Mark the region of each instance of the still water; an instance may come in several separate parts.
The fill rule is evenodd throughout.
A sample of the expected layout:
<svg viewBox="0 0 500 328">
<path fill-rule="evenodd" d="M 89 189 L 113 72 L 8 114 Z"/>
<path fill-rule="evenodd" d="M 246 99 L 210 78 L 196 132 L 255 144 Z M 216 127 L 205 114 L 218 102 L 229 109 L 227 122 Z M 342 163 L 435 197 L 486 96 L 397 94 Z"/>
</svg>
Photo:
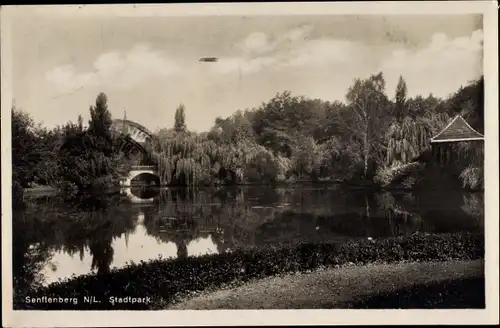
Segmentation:
<svg viewBox="0 0 500 328">
<path fill-rule="evenodd" d="M 332 242 L 371 237 L 376 238 L 427 232 L 437 233 L 482 230 L 484 221 L 484 193 L 447 192 L 445 196 L 441 193 L 431 191 L 423 193 L 395 192 L 368 193 L 337 187 L 296 186 L 292 188 L 248 187 L 191 190 L 183 188 L 157 189 L 131 188 L 122 190 L 121 195 L 96 208 L 90 209 L 55 202 L 49 198 L 41 198 L 33 202 L 24 210 L 14 212 L 13 255 L 14 273 L 19 285 L 43 285 L 63 279 L 94 272 L 106 272 L 113 268 L 160 257 L 173 258 L 195 256 L 213 253 L 230 252 L 236 249 L 300 242 Z"/>
</svg>

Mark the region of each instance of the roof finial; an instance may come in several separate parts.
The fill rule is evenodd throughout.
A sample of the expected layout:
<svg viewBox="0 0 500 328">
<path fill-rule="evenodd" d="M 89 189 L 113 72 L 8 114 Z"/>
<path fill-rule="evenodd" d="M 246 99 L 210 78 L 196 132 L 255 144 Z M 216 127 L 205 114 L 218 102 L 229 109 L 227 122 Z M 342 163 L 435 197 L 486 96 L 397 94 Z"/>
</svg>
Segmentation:
<svg viewBox="0 0 500 328">
<path fill-rule="evenodd" d="M 124 134 L 128 134 L 128 129 L 125 123 L 126 119 L 126 109 L 124 109 L 124 118 L 122 124 L 122 133 Z"/>
</svg>

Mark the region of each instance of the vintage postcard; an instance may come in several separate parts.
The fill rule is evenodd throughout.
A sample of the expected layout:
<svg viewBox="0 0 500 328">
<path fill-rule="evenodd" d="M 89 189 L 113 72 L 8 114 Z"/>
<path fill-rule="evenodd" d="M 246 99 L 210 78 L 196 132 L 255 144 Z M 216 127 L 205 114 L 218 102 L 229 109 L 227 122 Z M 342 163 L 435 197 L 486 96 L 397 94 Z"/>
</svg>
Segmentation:
<svg viewBox="0 0 500 328">
<path fill-rule="evenodd" d="M 3 325 L 7 327 L 54 327 L 324 324 L 450 324 L 498 323 L 498 10 L 495 1 L 422 2 L 389 2 L 164 4 L 136 5 L 3 6 L 1 10 L 2 252 Z"/>
</svg>

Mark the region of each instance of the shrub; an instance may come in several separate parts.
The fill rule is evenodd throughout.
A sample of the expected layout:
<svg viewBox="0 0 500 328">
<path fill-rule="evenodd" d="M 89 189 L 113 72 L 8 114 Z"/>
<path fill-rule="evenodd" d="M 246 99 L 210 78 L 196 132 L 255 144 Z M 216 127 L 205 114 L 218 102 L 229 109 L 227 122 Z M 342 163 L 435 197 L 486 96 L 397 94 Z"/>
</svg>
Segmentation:
<svg viewBox="0 0 500 328">
<path fill-rule="evenodd" d="M 484 188 L 484 173 L 482 167 L 478 167 L 476 166 L 470 165 L 461 172 L 460 177 L 462 179 L 463 187 L 475 190 Z"/>
<path fill-rule="evenodd" d="M 383 186 L 387 186 L 398 181 L 402 180 L 403 186 L 409 188 L 416 184 L 418 179 L 417 176 L 419 171 L 424 168 L 425 164 L 417 162 L 415 162 L 404 164 L 396 161 L 393 165 L 389 166 L 383 166 L 378 169 L 374 178 L 375 182 Z"/>
</svg>

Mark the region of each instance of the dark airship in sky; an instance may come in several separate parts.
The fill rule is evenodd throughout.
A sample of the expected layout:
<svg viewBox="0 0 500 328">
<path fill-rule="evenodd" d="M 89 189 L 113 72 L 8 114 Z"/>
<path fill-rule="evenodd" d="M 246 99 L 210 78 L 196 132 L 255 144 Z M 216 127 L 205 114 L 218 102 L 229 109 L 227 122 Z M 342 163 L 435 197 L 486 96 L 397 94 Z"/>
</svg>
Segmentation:
<svg viewBox="0 0 500 328">
<path fill-rule="evenodd" d="M 199 61 L 202 62 L 218 62 L 218 58 L 214 57 L 202 57 L 204 58 L 200 58 Z"/>
</svg>

